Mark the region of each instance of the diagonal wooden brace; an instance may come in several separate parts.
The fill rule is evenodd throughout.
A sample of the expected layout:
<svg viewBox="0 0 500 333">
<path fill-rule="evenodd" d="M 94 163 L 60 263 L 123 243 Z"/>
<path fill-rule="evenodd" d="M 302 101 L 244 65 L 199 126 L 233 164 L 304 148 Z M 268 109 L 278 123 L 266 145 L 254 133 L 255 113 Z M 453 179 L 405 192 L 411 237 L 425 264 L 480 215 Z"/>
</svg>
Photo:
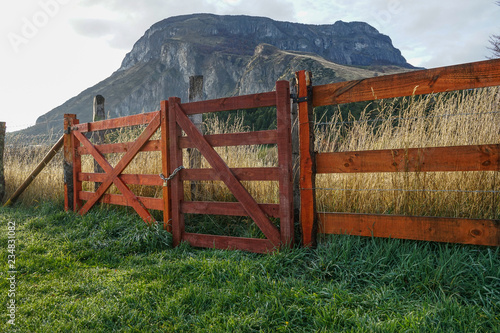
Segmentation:
<svg viewBox="0 0 500 333">
<path fill-rule="evenodd" d="M 173 105 L 175 109 L 176 121 L 186 133 L 196 147 L 206 159 L 209 163 L 218 173 L 221 179 L 241 204 L 247 213 L 255 222 L 264 234 L 275 246 L 279 246 L 280 242 L 280 232 L 272 223 L 259 206 L 255 200 L 248 192 L 234 175 L 231 170 L 186 115 L 178 102 Z"/>
<path fill-rule="evenodd" d="M 126 198 L 129 205 L 133 207 L 136 211 L 146 223 L 150 223 L 154 221 L 154 219 L 147 210 L 138 199 L 123 182 L 118 175 L 112 179 L 112 183 L 114 183 L 120 191 Z M 111 174 L 114 170 L 110 164 L 104 158 L 90 142 L 87 138 L 78 132 L 74 132 L 80 142 L 86 147 L 94 158 L 107 174 Z M 96 199 L 99 200 L 102 196 L 102 194 Z M 79 214 L 84 214 L 81 209 Z M 97 191 L 96 193 L 92 199 L 97 196 Z"/>
<path fill-rule="evenodd" d="M 119 176 L 122 172 L 130 163 L 135 156 L 160 126 L 160 113 L 158 113 L 139 137 L 130 148 L 128 152 L 124 155 L 114 169 L 111 166 L 83 134 L 77 131 L 72 132 L 85 146 L 107 173 L 107 177 L 106 179 L 97 190 L 92 198 L 80 209 L 79 213 L 83 215 L 91 209 L 113 183 L 114 183 L 126 198 L 130 201 L 131 205 L 141 216 L 145 222 L 150 222 L 154 220 L 147 210 L 142 205 L 137 198 L 120 179 Z"/>
</svg>

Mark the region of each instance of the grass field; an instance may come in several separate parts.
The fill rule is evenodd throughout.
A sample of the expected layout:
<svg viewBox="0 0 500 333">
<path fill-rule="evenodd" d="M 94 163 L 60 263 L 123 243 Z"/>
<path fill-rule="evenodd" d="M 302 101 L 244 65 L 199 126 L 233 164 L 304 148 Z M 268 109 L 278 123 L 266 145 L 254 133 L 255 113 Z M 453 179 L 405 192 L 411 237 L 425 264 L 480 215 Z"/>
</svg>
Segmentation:
<svg viewBox="0 0 500 333">
<path fill-rule="evenodd" d="M 84 217 L 62 211 L 63 187 L 62 162 L 59 155 L 42 173 L 21 197 L 20 204 L 12 208 L 0 208 L 0 243 L 8 244 L 8 222 L 16 223 L 16 327 L 7 326 L 7 307 L 0 311 L 0 331 L 37 332 L 127 331 L 214 332 L 500 332 L 500 248 L 496 248 L 342 236 L 323 237 L 316 250 L 296 249 L 261 255 L 232 251 L 198 250 L 185 245 L 170 249 L 171 236 L 160 228 L 146 226 L 134 212 L 122 208 L 97 207 Z M 318 119 L 316 130 L 317 151 L 343 151 L 484 144 L 499 144 L 500 94 L 498 88 L 479 90 L 376 102 L 355 118 L 345 118 L 339 110 L 329 119 Z M 394 174 L 324 175 L 317 176 L 318 211 L 354 212 L 498 219 L 500 214 L 500 172 L 417 173 Z M 7 139 L 5 170 L 8 196 L 21 183 L 48 149 L 50 140 L 35 147 L 24 145 L 24 138 Z M 230 167 L 271 167 L 278 163 L 274 147 L 244 146 L 216 148 Z M 260 233 L 250 221 L 199 217 L 186 223 L 189 231 L 259 237 Z M 127 173 L 159 174 L 162 170 L 159 152 L 140 153 L 127 169 Z M 272 182 L 254 182 L 244 184 L 258 202 L 278 202 L 277 184 Z M 202 182 L 203 200 L 233 200 L 222 182 Z M 226 123 L 213 119 L 205 124 L 210 134 L 247 131 L 241 118 Z M 1 246 L 0 300 L 4 305 L 11 300 L 7 278 L 9 249 Z M 140 131 L 109 132 L 108 139 L 122 142 L 132 140 Z M 143 196 L 161 196 L 161 188 L 133 186 L 134 193 Z M 93 160 L 85 157 L 83 161 L 84 173 L 93 171 Z M 109 160 L 115 164 L 120 156 L 116 155 Z M 91 189 L 92 184 L 84 182 L 84 188 Z"/>
<path fill-rule="evenodd" d="M 64 212 L 60 204 L 45 203 L 29 208 L 0 208 L 0 243 L 7 244 L 7 222 L 16 222 L 16 327 L 9 326 L 6 306 L 0 312 L 0 332 L 111 332 L 116 331 L 139 332 L 371 332 L 500 332 L 500 248 L 442 244 L 395 240 L 337 236 L 325 239 L 316 250 L 296 249 L 263 255 L 232 251 L 193 249 L 185 244 L 175 249 L 170 248 L 170 235 L 161 229 L 148 227 L 134 214 L 127 214 L 126 209 L 101 207 L 83 217 Z M 0 300 L 4 305 L 9 301 L 7 275 L 7 247 L 1 246 L 1 261 Z"/>
</svg>

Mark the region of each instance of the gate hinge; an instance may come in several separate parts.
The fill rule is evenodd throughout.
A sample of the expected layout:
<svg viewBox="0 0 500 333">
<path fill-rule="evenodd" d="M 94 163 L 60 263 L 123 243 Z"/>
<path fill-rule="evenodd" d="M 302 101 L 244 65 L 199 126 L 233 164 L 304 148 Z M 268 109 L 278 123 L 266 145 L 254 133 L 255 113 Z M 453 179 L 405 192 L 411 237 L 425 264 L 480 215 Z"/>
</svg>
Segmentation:
<svg viewBox="0 0 500 333">
<path fill-rule="evenodd" d="M 312 86 L 308 86 L 307 89 L 307 96 L 301 97 L 299 98 L 297 94 L 291 94 L 290 97 L 293 101 L 293 103 L 299 103 L 308 102 L 312 100 Z"/>
</svg>

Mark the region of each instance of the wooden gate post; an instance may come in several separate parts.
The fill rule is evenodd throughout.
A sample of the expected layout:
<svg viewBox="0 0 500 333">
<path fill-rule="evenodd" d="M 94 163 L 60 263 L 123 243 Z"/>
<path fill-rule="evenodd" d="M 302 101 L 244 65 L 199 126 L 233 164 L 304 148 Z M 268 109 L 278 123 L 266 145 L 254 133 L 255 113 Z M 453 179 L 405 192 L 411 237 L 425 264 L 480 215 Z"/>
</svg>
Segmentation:
<svg viewBox="0 0 500 333">
<path fill-rule="evenodd" d="M 200 75 L 196 76 L 189 76 L 189 85 L 188 96 L 189 102 L 195 102 L 203 100 L 203 76 Z M 189 168 L 193 168 L 197 169 L 201 168 L 201 156 L 200 152 L 196 149 L 188 148 L 189 164 Z M 201 195 L 200 193 L 201 189 L 199 181 L 192 181 L 190 186 L 191 190 L 191 201 L 197 201 L 201 200 Z M 195 114 L 188 117 L 193 123 L 201 132 L 202 134 L 204 133 L 203 124 L 203 119 L 202 114 Z"/>
<path fill-rule="evenodd" d="M 161 104 L 161 148 L 162 168 L 162 172 L 165 177 L 168 177 L 170 172 L 170 137 L 169 120 L 168 101 L 162 101 Z M 172 232 L 171 188 L 169 183 L 164 183 L 162 191 L 163 191 L 163 201 L 164 207 L 163 211 L 164 229 L 168 231 L 168 232 Z"/>
<path fill-rule="evenodd" d="M 93 103 L 93 122 L 101 121 L 106 119 L 105 109 L 104 104 L 106 99 L 101 95 L 95 95 Z M 92 133 L 93 143 L 96 145 L 100 145 L 104 143 L 104 137 L 105 131 L 97 131 Z M 104 171 L 100 165 L 94 159 L 94 173 L 104 173 Z M 95 192 L 101 183 L 95 182 L 94 185 Z"/>
<path fill-rule="evenodd" d="M 291 108 L 291 124 L 292 146 L 293 193 L 293 204 L 294 210 L 293 214 L 295 223 L 295 228 L 300 225 L 300 152 L 299 129 L 298 108 L 298 104 L 294 98 Z M 290 83 L 290 92 L 292 97 L 297 97 L 297 83 L 295 77 Z M 300 235 L 302 233 L 297 230 L 296 235 Z"/>
<path fill-rule="evenodd" d="M 6 123 L 4 122 L 0 122 L 0 201 L 1 203 L 5 195 L 5 186 L 4 167 L 4 151 L 5 141 L 6 127 Z"/>
<path fill-rule="evenodd" d="M 78 192 L 81 191 L 81 182 L 79 182 L 77 178 L 78 174 L 81 170 L 81 160 L 76 153 L 76 140 L 71 133 L 71 128 L 79 122 L 75 114 L 64 114 L 64 157 L 63 164 L 64 176 L 65 210 L 69 210 L 78 211 L 81 201 L 78 197 Z"/>
<path fill-rule="evenodd" d="M 301 71 L 296 73 L 298 106 L 299 120 L 300 156 L 300 221 L 302 228 L 302 241 L 304 246 L 312 247 L 316 246 L 317 227 L 315 184 L 315 161 L 314 142 L 315 140 L 313 119 L 312 88 L 312 73 L 307 71 Z"/>
</svg>

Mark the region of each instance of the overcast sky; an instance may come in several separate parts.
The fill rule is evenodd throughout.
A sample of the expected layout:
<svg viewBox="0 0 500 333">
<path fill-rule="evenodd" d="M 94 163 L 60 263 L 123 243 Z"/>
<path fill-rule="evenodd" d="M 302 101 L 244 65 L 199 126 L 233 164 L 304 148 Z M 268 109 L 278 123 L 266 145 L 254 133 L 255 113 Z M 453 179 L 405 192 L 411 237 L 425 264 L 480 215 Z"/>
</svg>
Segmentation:
<svg viewBox="0 0 500 333">
<path fill-rule="evenodd" d="M 492 34 L 500 34 L 500 9 L 495 0 L 439 0 L 404 1 L 400 0 L 255 0 L 250 1 L 236 0 L 141 0 L 24 0 L 20 1 L 3 1 L 0 7 L 0 56 L 1 92 L 0 121 L 7 121 L 7 131 L 15 131 L 34 124 L 37 117 L 60 105 L 80 92 L 106 78 L 119 67 L 124 56 L 151 25 L 165 18 L 178 15 L 195 13 L 240 14 L 270 17 L 276 20 L 313 24 L 331 24 L 338 20 L 367 22 L 392 39 L 394 45 L 412 65 L 430 68 L 483 60 L 490 55 L 488 38 Z"/>
</svg>

